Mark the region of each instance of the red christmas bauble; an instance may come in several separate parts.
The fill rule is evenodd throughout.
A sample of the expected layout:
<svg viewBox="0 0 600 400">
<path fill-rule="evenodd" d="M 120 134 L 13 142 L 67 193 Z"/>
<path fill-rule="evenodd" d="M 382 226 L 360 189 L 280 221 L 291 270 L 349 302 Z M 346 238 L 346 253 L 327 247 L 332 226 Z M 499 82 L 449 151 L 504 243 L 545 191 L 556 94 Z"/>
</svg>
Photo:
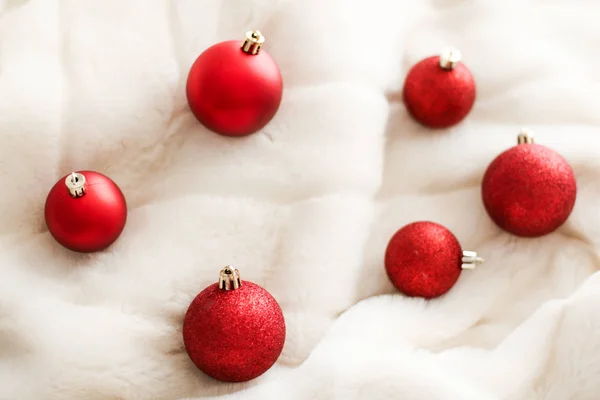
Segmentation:
<svg viewBox="0 0 600 400">
<path fill-rule="evenodd" d="M 425 221 L 410 223 L 398 230 L 392 237 L 388 244 L 385 254 L 385 267 L 388 277 L 396 288 L 407 296 L 433 298 L 443 295 L 451 289 L 458 279 L 463 268 L 469 268 L 483 261 L 473 251 L 464 253 L 457 239 L 448 229 L 437 223 Z"/>
<path fill-rule="evenodd" d="M 279 68 L 270 55 L 260 48 L 264 39 L 259 31 L 247 33 L 246 41 L 227 41 L 216 44 L 206 50 L 196 59 L 189 73 L 186 89 L 188 102 L 191 110 L 198 120 L 207 128 L 219 134 L 227 136 L 244 136 L 262 129 L 275 115 L 282 99 L 283 83 Z"/>
<path fill-rule="evenodd" d="M 412 67 L 406 77 L 403 90 L 403 100 L 408 111 L 415 120 L 430 128 L 446 128 L 456 124 L 465 118 L 472 108 L 476 97 L 476 87 L 474 79 L 468 68 L 463 63 L 459 62 L 460 54 L 457 49 L 448 49 L 441 56 L 432 56 L 421 61 Z"/>
<path fill-rule="evenodd" d="M 539 237 L 553 232 L 567 220 L 575 204 L 576 198 L 576 181 L 572 168 L 564 158 L 549 148 L 533 143 L 529 136 L 521 134 L 519 139 L 522 143 L 505 151 L 495 158 L 486 170 L 482 184 L 482 197 L 485 208 L 492 220 L 502 229 L 515 235 L 523 237 Z"/>
<path fill-rule="evenodd" d="M 229 382 L 239 382 L 251 380 L 263 374 L 276 362 L 283 349 L 286 333 L 286 328 L 283 313 L 278 303 L 265 289 L 249 281 L 240 282 L 237 270 L 227 267 L 221 271 L 220 282 L 209 286 L 197 295 L 186 312 L 183 324 L 183 337 L 185 348 L 190 358 L 197 367 L 206 374 L 218 380 Z M 237 278 L 239 285 L 236 289 L 233 284 Z"/>
<path fill-rule="evenodd" d="M 51 189 L 47 197 L 45 205 L 45 220 L 50 233 L 63 246 L 71 250 L 79 252 L 93 252 L 103 250 L 112 244 L 119 236 L 123 230 L 127 219 L 127 207 L 125 199 L 120 189 L 111 179 L 100 173 L 91 171 L 80 171 L 64 176 Z"/>
</svg>

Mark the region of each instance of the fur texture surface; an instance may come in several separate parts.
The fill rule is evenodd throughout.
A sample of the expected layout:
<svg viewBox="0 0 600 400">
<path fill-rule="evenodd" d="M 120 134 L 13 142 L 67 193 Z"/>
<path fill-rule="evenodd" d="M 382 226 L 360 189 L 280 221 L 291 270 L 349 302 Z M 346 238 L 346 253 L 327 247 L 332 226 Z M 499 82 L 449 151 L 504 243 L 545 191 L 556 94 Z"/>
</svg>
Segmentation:
<svg viewBox="0 0 600 400">
<path fill-rule="evenodd" d="M 600 42 L 598 1 L 512 0 L 349 1 L 345 0 L 5 0 L 0 2 L 0 183 L 0 400 L 170 400 L 214 398 L 230 399 L 351 400 L 596 400 L 600 391 L 600 97 L 600 58 L 594 55 Z M 181 322 L 188 304 L 199 291 L 217 280 L 219 268 L 230 263 L 239 267 L 243 277 L 267 288 L 282 306 L 289 329 L 285 349 L 276 366 L 254 382 L 232 385 L 212 381 L 194 368 L 182 347 Z M 202 128 L 187 109 L 184 87 L 189 66 L 204 49 L 218 41 L 241 38 L 246 30 L 257 28 L 267 36 L 265 48 L 280 65 L 285 84 L 284 101 L 274 120 L 262 132 L 242 139 L 223 138 Z M 480 180 L 490 160 L 514 144 L 521 126 L 535 130 L 537 142 L 558 150 L 573 166 L 578 182 L 578 199 L 572 216 L 560 230 L 541 239 L 518 239 L 500 231 L 486 215 L 480 200 Z M 86 256 L 67 251 L 52 240 L 43 223 L 44 196 L 60 176 L 81 168 L 99 171 L 115 179 L 127 197 L 130 213 L 124 233 L 109 250 Z M 468 271 L 445 297 L 428 302 L 399 295 L 386 278 L 382 261 L 388 238 L 403 224 L 422 219 L 437 221 L 453 231 L 466 249 L 477 250 L 487 261 L 475 271 Z M 479 86 L 475 107 L 464 123 L 449 130 L 433 132 L 411 121 L 401 103 L 401 83 L 411 65 L 451 44 L 459 47 Z"/>
</svg>

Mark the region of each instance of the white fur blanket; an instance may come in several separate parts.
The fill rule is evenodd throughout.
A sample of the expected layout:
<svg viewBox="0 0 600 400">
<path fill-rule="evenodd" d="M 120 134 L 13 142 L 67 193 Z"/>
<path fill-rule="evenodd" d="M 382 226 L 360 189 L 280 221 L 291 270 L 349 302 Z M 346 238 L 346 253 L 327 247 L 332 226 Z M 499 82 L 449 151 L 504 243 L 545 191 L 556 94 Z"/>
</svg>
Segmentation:
<svg viewBox="0 0 600 400">
<path fill-rule="evenodd" d="M 357 0 L 5 0 L 0 3 L 0 206 L 0 400 L 171 400 L 224 395 L 223 399 L 568 400 L 596 400 L 600 394 L 600 140 L 600 63 L 597 1 Z M 217 280 L 219 268 L 231 262 L 241 269 L 242 277 L 264 286 L 278 299 L 286 316 L 288 334 L 284 352 L 275 367 L 254 382 L 233 385 L 212 381 L 193 367 L 182 347 L 181 321 L 188 304 L 198 291 Z M 221 40 L 241 39 L 245 31 L 256 27 L 267 36 L 265 48 L 279 63 L 285 83 L 284 101 L 276 117 L 263 132 L 241 139 L 225 138 L 203 130 L 187 109 L 184 87 L 190 65 L 203 49 Z M 558 150 L 573 165 L 578 181 L 578 202 L 568 222 L 558 232 L 539 239 L 520 239 L 499 231 L 483 211 L 479 186 L 487 163 L 514 143 L 521 126 L 535 130 L 537 142 Z M 123 236 L 108 251 L 89 255 L 78 255 L 57 246 L 44 227 L 43 206 L 47 192 L 60 176 L 77 169 L 95 169 L 113 178 L 123 188 L 131 211 Z M 383 268 L 383 252 L 391 234 L 406 223 L 423 219 L 434 220 L 453 230 L 465 248 L 479 251 L 487 263 L 463 275 L 447 296 L 429 302 L 400 296 L 390 285 Z M 463 125 L 433 133 L 411 121 L 399 99 L 403 78 L 411 65 L 451 44 L 458 47 L 477 81 L 478 99 Z"/>
</svg>

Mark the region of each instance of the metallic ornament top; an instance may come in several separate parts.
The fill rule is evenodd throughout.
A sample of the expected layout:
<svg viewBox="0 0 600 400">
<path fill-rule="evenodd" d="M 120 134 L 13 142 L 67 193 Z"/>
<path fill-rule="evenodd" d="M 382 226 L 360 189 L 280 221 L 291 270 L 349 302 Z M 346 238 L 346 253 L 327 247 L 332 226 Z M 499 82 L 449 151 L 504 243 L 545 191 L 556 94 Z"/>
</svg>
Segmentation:
<svg viewBox="0 0 600 400">
<path fill-rule="evenodd" d="M 65 178 L 65 184 L 68 190 L 70 195 L 75 198 L 80 197 L 84 195 L 86 191 L 86 179 L 84 175 L 80 173 L 73 172 Z"/>
<path fill-rule="evenodd" d="M 250 31 L 246 32 L 244 40 L 241 47 L 244 52 L 251 55 L 257 55 L 259 52 L 265 40 L 265 38 L 260 31 L 256 30 L 254 31 Z"/>
<path fill-rule="evenodd" d="M 241 283 L 239 271 L 231 266 L 226 266 L 220 271 L 219 278 L 219 288 L 223 290 L 233 290 L 238 289 L 241 285 Z"/>
<path fill-rule="evenodd" d="M 528 129 L 522 128 L 517 138 L 517 144 L 534 144 L 534 137 L 532 132 Z"/>
<path fill-rule="evenodd" d="M 451 46 L 442 50 L 439 60 L 439 64 L 441 68 L 447 70 L 451 70 L 455 68 L 461 60 L 462 56 L 461 52 L 456 48 Z"/>
<path fill-rule="evenodd" d="M 477 265 L 484 263 L 484 259 L 478 256 L 476 252 L 472 251 L 468 251 L 464 250 L 462 254 L 463 255 L 461 268 L 463 269 L 467 269 L 471 270 L 475 269 Z"/>
</svg>

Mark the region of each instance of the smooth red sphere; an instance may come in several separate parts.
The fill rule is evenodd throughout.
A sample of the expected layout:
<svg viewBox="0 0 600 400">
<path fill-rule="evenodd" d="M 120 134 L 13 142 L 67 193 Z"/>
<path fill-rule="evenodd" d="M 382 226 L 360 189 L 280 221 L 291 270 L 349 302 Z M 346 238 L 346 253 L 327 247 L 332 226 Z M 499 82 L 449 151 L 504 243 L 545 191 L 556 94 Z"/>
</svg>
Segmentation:
<svg viewBox="0 0 600 400">
<path fill-rule="evenodd" d="M 385 266 L 388 277 L 396 288 L 407 296 L 429 298 L 433 298 L 443 295 L 453 287 L 461 274 L 462 258 L 462 249 L 456 237 L 446 228 L 434 222 L 422 221 L 406 225 L 394 234 L 388 244 L 385 254 Z"/>
<path fill-rule="evenodd" d="M 79 171 L 86 179 L 86 191 L 83 196 L 75 198 L 70 195 L 65 183 L 66 176 L 60 179 L 53 187 L 48 194 L 45 205 L 45 219 L 49 232 L 63 246 L 74 251 L 87 253 L 103 250 L 112 244 L 119 236 L 123 230 L 127 219 L 127 207 L 125 199 L 120 189 L 111 179 L 100 173 L 91 171 Z"/>
<path fill-rule="evenodd" d="M 263 374 L 276 362 L 283 349 L 286 333 L 286 328 L 283 313 L 278 303 L 265 289 L 251 282 L 243 281 L 238 289 L 228 291 L 220 289 L 218 283 L 211 285 L 197 295 L 188 308 L 183 323 L 183 338 L 186 351 L 196 366 L 206 374 L 218 380 L 229 382 L 239 382 L 251 380 Z"/>
<path fill-rule="evenodd" d="M 502 229 L 515 235 L 523 237 L 538 237 L 553 232 L 567 220 L 574 206 L 576 199 L 576 180 L 572 169 L 566 160 L 552 149 L 536 144 L 520 144 L 507 150 L 494 159 L 485 172 L 482 184 L 482 197 L 485 208 L 492 220 Z"/>
<path fill-rule="evenodd" d="M 474 79 L 468 68 L 461 62 L 457 64 L 455 68 L 448 70 L 441 68 L 439 63 L 440 56 L 432 56 L 421 61 L 411 68 L 405 80 L 403 91 L 403 100 L 408 111 L 416 121 L 430 128 L 445 128 L 455 125 L 464 119 L 473 107 L 476 95 L 476 87 Z"/>
<path fill-rule="evenodd" d="M 269 54 L 263 49 L 256 55 L 247 54 L 241 49 L 242 41 L 226 41 L 214 45 L 206 50 L 196 59 L 189 73 L 186 89 L 188 102 L 191 110 L 198 120 L 207 128 L 219 134 L 227 136 L 241 136 L 253 133 L 263 128 L 271 120 L 278 110 L 282 97 L 283 83 L 279 68 Z"/>
</svg>

